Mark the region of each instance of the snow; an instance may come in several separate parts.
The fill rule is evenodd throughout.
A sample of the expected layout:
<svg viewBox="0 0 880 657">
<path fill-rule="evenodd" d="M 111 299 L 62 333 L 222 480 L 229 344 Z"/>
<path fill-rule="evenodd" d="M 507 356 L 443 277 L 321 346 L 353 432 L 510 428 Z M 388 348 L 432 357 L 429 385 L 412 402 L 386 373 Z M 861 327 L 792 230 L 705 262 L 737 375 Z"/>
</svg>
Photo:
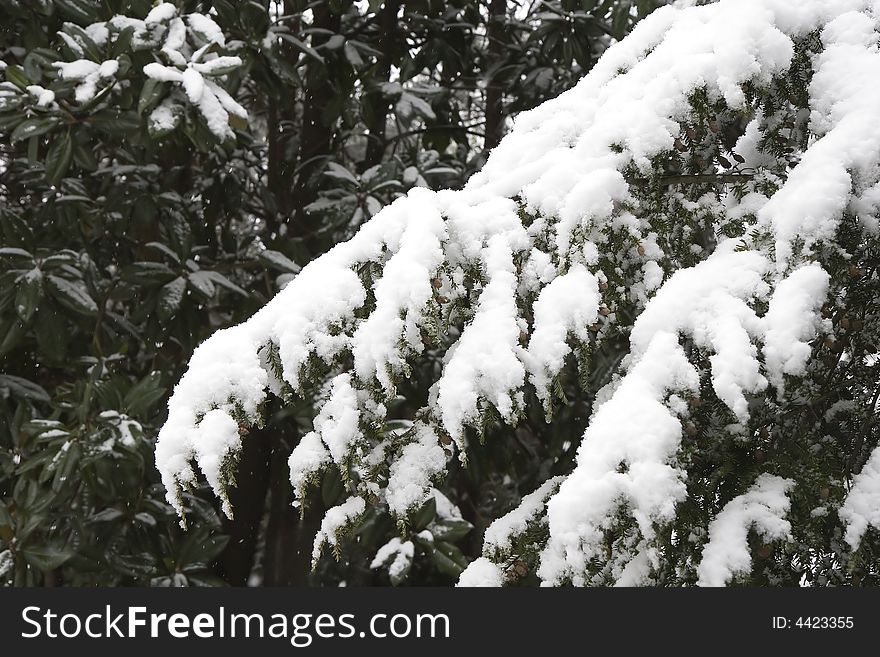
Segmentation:
<svg viewBox="0 0 880 657">
<path fill-rule="evenodd" d="M 875 165 L 874 153 L 880 148 L 880 125 L 873 119 L 880 110 L 880 55 L 875 47 L 866 47 L 863 41 L 863 29 L 874 29 L 865 22 L 873 20 L 860 13 L 842 13 L 821 32 L 825 50 L 818 55 L 810 88 L 811 105 L 810 126 L 820 138 L 805 152 L 784 186 L 760 211 L 761 224 L 771 226 L 776 236 L 777 266 L 782 270 L 792 256 L 792 242 L 797 238 L 804 241 L 807 252 L 818 242 L 832 239 L 850 197 L 853 178 L 871 171 Z"/>
<path fill-rule="evenodd" d="M 580 264 L 573 266 L 570 271 L 557 277 L 542 289 L 534 305 L 534 325 L 526 353 L 519 354 L 527 365 L 530 380 L 543 403 L 547 404 L 550 396 L 550 385 L 553 379 L 563 368 L 565 357 L 572 351 L 566 339 L 570 333 L 585 344 L 589 339 L 588 327 L 596 322 L 601 299 L 596 277 Z"/>
<path fill-rule="evenodd" d="M 460 510 L 441 492 L 435 488 L 432 492 L 436 505 L 436 517 L 440 520 L 457 520 L 462 518 Z"/>
<path fill-rule="evenodd" d="M 447 460 L 446 453 L 438 442 L 437 436 L 429 426 L 419 423 L 414 427 L 415 441 L 408 444 L 402 449 L 399 457 L 392 463 L 386 493 L 389 509 L 399 517 L 405 517 L 408 512 L 423 503 L 431 495 L 433 488 L 430 482 L 439 474 L 445 471 Z"/>
<path fill-rule="evenodd" d="M 748 541 L 748 532 L 753 528 L 767 541 L 790 538 L 791 525 L 784 517 L 791 505 L 787 493 L 794 486 L 794 481 L 763 473 L 748 491 L 728 502 L 709 526 L 709 540 L 704 549 L 698 568 L 698 586 L 726 586 L 737 574 L 746 574 L 750 571 L 752 562 Z"/>
<path fill-rule="evenodd" d="M 240 449 L 241 441 L 238 424 L 225 410 L 215 409 L 206 414 L 197 428 L 191 430 L 190 439 L 195 458 L 198 460 L 201 469 L 215 494 L 223 501 L 223 511 L 231 518 L 232 510 L 221 477 L 223 467 L 228 457 Z"/>
<path fill-rule="evenodd" d="M 220 86 L 203 76 L 198 67 L 202 67 L 207 76 L 213 72 L 209 65 L 189 62 L 182 71 L 176 68 L 153 62 L 144 66 L 143 72 L 150 78 L 164 82 L 180 83 L 189 102 L 197 107 L 204 118 L 210 131 L 222 140 L 235 137 L 228 120 L 230 113 L 246 120 L 248 112 L 239 104 Z M 241 64 L 240 58 L 223 57 L 225 70 L 235 62 Z M 167 111 L 157 118 L 157 122 L 169 126 Z M 215 71 L 221 67 L 215 67 Z"/>
<path fill-rule="evenodd" d="M 504 581 L 504 574 L 500 567 L 485 557 L 480 557 L 469 564 L 467 568 L 460 574 L 457 587 L 499 587 L 503 585 Z"/>
<path fill-rule="evenodd" d="M 152 25 L 158 23 L 167 22 L 177 14 L 176 6 L 170 2 L 161 2 L 153 7 L 144 19 L 144 23 L 147 25 Z"/>
<path fill-rule="evenodd" d="M 175 66 L 186 66 L 187 60 L 180 51 L 185 47 L 187 34 L 185 22 L 178 18 L 171 21 L 169 25 L 162 48 L 162 52 Z"/>
<path fill-rule="evenodd" d="M 650 582 L 650 576 L 652 568 L 657 560 L 655 551 L 647 547 L 643 542 L 638 548 L 634 556 L 624 567 L 614 583 L 614 587 L 629 587 L 644 586 Z"/>
<path fill-rule="evenodd" d="M 305 434 L 290 455 L 288 462 L 291 483 L 296 497 L 301 499 L 305 493 L 305 487 L 311 477 L 331 461 L 330 454 L 316 432 L 312 431 Z"/>
<path fill-rule="evenodd" d="M 242 62 L 241 58 L 237 56 L 220 56 L 203 63 L 196 61 L 191 66 L 198 72 L 205 75 L 220 75 L 227 71 L 241 66 Z"/>
<path fill-rule="evenodd" d="M 7 549 L 0 553 L 0 577 L 4 577 L 7 573 L 11 571 L 15 563 L 15 558 L 10 550 Z"/>
<path fill-rule="evenodd" d="M 556 476 L 547 480 L 537 489 L 524 497 L 519 505 L 514 509 L 491 523 L 484 533 L 483 552 L 484 556 L 491 558 L 498 558 L 509 553 L 513 540 L 527 531 L 528 527 L 542 516 L 549 497 L 556 493 L 564 477 Z"/>
<path fill-rule="evenodd" d="M 99 78 L 107 78 L 111 77 L 116 74 L 118 70 L 119 64 L 117 60 L 109 60 L 101 63 L 98 69 L 98 74 Z"/>
<path fill-rule="evenodd" d="M 764 319 L 766 325 L 763 350 L 768 380 L 781 394 L 784 389 L 784 375 L 803 376 L 811 351 L 810 341 L 815 337 L 821 320 L 817 315 L 827 295 L 830 276 L 817 264 L 813 263 L 799 268 L 777 284 Z"/>
<path fill-rule="evenodd" d="M 582 574 L 590 557 L 597 555 L 604 538 L 605 517 L 614 515 L 622 500 L 627 502 L 643 536 L 654 537 L 652 521 L 673 519 L 676 504 L 685 498 L 684 472 L 668 463 L 681 445 L 682 423 L 662 401 L 668 391 L 698 391 L 699 379 L 697 371 L 687 359 L 676 335 L 662 330 L 650 342 L 607 401 L 600 405 L 587 429 L 577 454 L 577 465 L 547 504 L 550 539 L 541 556 L 541 563 L 538 574 L 547 583 L 559 583 L 568 577 L 577 585 L 584 585 Z"/>
<path fill-rule="evenodd" d="M 222 330 L 196 348 L 189 365 L 208 377 L 185 377 L 178 383 L 170 400 L 168 419 L 160 431 L 155 453 L 157 465 L 168 493 L 168 500 L 179 512 L 183 510 L 179 486 L 195 483 L 195 475 L 189 460 L 198 456 L 208 445 L 206 438 L 201 441 L 201 450 L 195 450 L 194 437 L 199 436 L 197 415 L 217 411 L 228 415 L 231 422 L 235 404 L 230 403 L 230 399 L 237 400 L 246 416 L 255 417 L 259 405 L 263 400 L 268 377 L 266 372 L 260 365 L 256 343 L 247 349 L 242 349 L 242 339 L 247 339 L 247 328 L 240 326 Z M 232 444 L 221 441 L 216 443 L 223 453 L 209 457 L 205 467 L 209 472 L 216 473 L 218 456 L 225 456 Z M 215 424 L 221 424 L 219 416 L 215 415 Z"/>
<path fill-rule="evenodd" d="M 516 406 L 522 406 L 522 395 L 518 390 L 523 385 L 525 370 L 518 356 L 520 328 L 516 320 L 518 315 L 514 293 L 517 287 L 510 244 L 502 236 L 493 236 L 489 240 L 484 259 L 488 282 L 483 290 L 474 319 L 464 329 L 438 383 L 438 404 L 441 410 L 443 426 L 453 439 L 462 443 L 464 426 L 475 424 L 479 415 L 479 399 L 485 399 L 491 402 L 505 419 L 512 418 Z"/>
<path fill-rule="evenodd" d="M 197 105 L 201 102 L 205 89 L 204 79 L 199 72 L 192 68 L 187 68 L 181 75 L 181 82 L 185 92 L 190 102 Z"/>
<path fill-rule="evenodd" d="M 47 107 L 53 104 L 55 99 L 55 95 L 53 91 L 46 89 L 39 85 L 29 85 L 25 88 L 33 97 L 37 99 L 37 107 Z"/>
<path fill-rule="evenodd" d="M 139 422 L 122 413 L 116 411 L 108 410 L 100 413 L 99 418 L 108 421 L 116 430 L 123 445 L 127 447 L 131 447 L 135 446 L 137 440 L 134 434 L 143 435 L 143 427 Z"/>
<path fill-rule="evenodd" d="M 182 82 L 182 73 L 176 69 L 153 62 L 144 66 L 143 72 L 150 78 L 163 82 Z"/>
<path fill-rule="evenodd" d="M 63 31 L 58 31 L 57 33 L 62 39 L 65 43 L 76 55 L 80 57 L 84 56 L 84 51 L 81 45 L 70 35 Z"/>
<path fill-rule="evenodd" d="M 846 526 L 844 538 L 852 549 L 857 549 L 861 540 L 869 526 L 880 530 L 880 448 L 875 448 L 869 459 L 859 474 L 854 478 L 852 487 L 838 513 Z"/>
<path fill-rule="evenodd" d="M 150 126 L 154 131 L 163 132 L 171 131 L 176 128 L 180 121 L 180 113 L 176 111 L 176 105 L 169 99 L 165 99 L 156 107 L 151 112 L 149 118 Z"/>
<path fill-rule="evenodd" d="M 431 485 L 446 469 L 448 435 L 464 460 L 468 427 L 479 427 L 489 406 L 511 425 L 517 421 L 529 385 L 548 404 L 550 384 L 573 349 L 606 336 L 606 327 L 622 321 L 613 305 L 597 317 L 611 272 L 634 279 L 625 290 L 639 312 L 629 335 L 630 350 L 619 371 L 598 395 L 572 471 L 546 501 L 527 496 L 515 513 L 486 536 L 487 545 L 504 546 L 524 520 L 546 512 L 549 535 L 537 573 L 546 584 L 588 584 L 589 563 L 605 554 L 605 531 L 620 512 L 631 518 L 638 532 L 614 559 L 613 576 L 621 585 L 647 581 L 656 554 L 651 546 L 657 525 L 671 521 L 687 492 L 685 467 L 678 461 L 689 398 L 698 394 L 703 373 L 734 421 L 724 420 L 730 431 L 751 421 L 749 401 L 772 386 L 782 395 L 786 378 L 806 374 L 811 341 L 824 327 L 817 314 L 829 290 L 828 274 L 814 260 L 832 240 L 846 208 L 856 208 L 869 228 L 879 198 L 876 153 L 880 151 L 880 64 L 872 5 L 865 0 L 722 0 L 704 7 L 663 6 L 638 25 L 631 36 L 612 47 L 577 87 L 515 119 L 513 129 L 461 191 L 414 189 L 367 220 L 356 235 L 306 266 L 269 303 L 241 325 L 218 332 L 198 348 L 169 402 L 169 418 L 159 435 L 156 458 L 170 501 L 180 511 L 180 487 L 194 483 L 196 464 L 222 498 L 221 464 L 238 448 L 231 424 L 256 422 L 269 391 L 280 388 L 260 350 L 276 344 L 283 380 L 297 395 L 310 395 L 316 360 L 331 371 L 330 396 L 289 461 L 297 493 L 327 463 L 347 460 L 365 480 L 351 484 L 353 494 L 379 489 L 392 512 L 401 517 L 431 494 Z M 698 88 L 735 110 L 743 108 L 745 82 L 762 91 L 791 68 L 795 40 L 820 29 L 824 50 L 815 57 L 808 119 L 813 141 L 774 194 L 752 180 L 745 195 L 691 202 L 692 212 L 712 203 L 723 218 L 745 222 L 742 234 L 711 247 L 683 244 L 701 263 L 685 268 L 661 248 L 650 213 L 641 208 L 626 175 L 653 176 L 655 159 L 671 151 L 685 124 L 695 120 L 689 98 Z M 713 523 L 701 566 L 709 582 L 727 581 L 743 567 L 739 529 L 747 521 L 772 538 L 781 536 L 786 505 L 782 480 L 761 475 L 752 491 L 729 503 Z M 402 448 L 393 436 L 368 436 L 367 424 L 384 420 L 384 404 L 424 351 L 423 336 L 438 325 L 445 341 L 429 397 Z M 247 114 L 207 76 L 227 68 L 232 57 L 207 60 L 188 52 L 185 65 L 147 64 L 146 75 L 178 85 L 218 137 L 230 137 L 229 116 Z M 879 519 L 880 450 L 857 478 L 841 512 L 851 546 Z M 751 167 L 772 165 L 758 147 L 769 120 L 758 112 L 735 147 Z M 357 496 L 328 513 L 316 551 L 365 503 Z M 503 582 L 503 571 L 484 557 L 466 570 L 461 582 Z M 224 42 L 212 19 L 192 14 L 185 22 L 206 44 Z M 211 413 L 216 442 L 199 433 Z M 388 459 L 388 477 L 369 474 Z M 697 354 L 709 362 L 708 373 L 696 368 Z M 171 125 L 170 107 L 154 123 Z M 601 321 L 597 337 L 588 328 Z"/>
<path fill-rule="evenodd" d="M 101 80 L 113 77 L 118 69 L 118 60 L 108 60 L 99 64 L 89 60 L 81 59 L 70 62 L 53 62 L 53 66 L 57 68 L 61 77 L 66 80 L 73 80 L 80 81 L 75 90 L 75 100 L 80 103 L 85 103 L 93 99 L 98 91 L 98 84 Z"/>
<path fill-rule="evenodd" d="M 323 405 L 314 421 L 315 432 L 319 435 L 326 446 L 334 462 L 341 464 L 348 454 L 350 449 L 353 444 L 362 440 L 362 436 L 359 425 L 360 417 L 358 410 L 359 406 L 356 392 L 351 385 L 351 375 L 344 373 L 334 377 L 329 400 Z"/>
<path fill-rule="evenodd" d="M 206 78 L 205 83 L 208 91 L 216 97 L 222 108 L 227 113 L 243 119 L 247 119 L 248 115 L 247 111 L 239 104 L 221 87 L 212 81 Z"/>
<path fill-rule="evenodd" d="M 109 39 L 110 33 L 106 23 L 104 22 L 98 22 L 85 27 L 84 30 L 87 36 L 98 46 L 104 46 Z M 135 41 L 133 38 L 133 44 Z"/>
<path fill-rule="evenodd" d="M 323 518 L 320 529 L 315 538 L 312 556 L 313 563 L 316 563 L 326 545 L 333 547 L 337 545 L 339 540 L 339 533 L 347 526 L 354 522 L 365 511 L 366 503 L 362 497 L 350 497 L 343 503 L 328 510 Z"/>
<path fill-rule="evenodd" d="M 414 554 L 414 544 L 410 541 L 402 541 L 397 537 L 393 537 L 390 541 L 381 547 L 378 551 L 370 566 L 371 569 L 377 569 L 387 564 L 389 576 L 394 580 L 402 576 L 405 572 L 409 570 Z"/>
<path fill-rule="evenodd" d="M 419 327 L 422 314 L 433 293 L 431 280 L 443 260 L 442 242 L 447 236 L 446 226 L 438 209 L 432 206 L 432 195 L 414 191 L 410 197 L 415 202 L 424 198 L 424 206 L 420 211 L 420 221 L 407 223 L 405 212 L 414 210 L 412 202 L 407 207 L 400 204 L 390 206 L 387 212 L 397 212 L 400 232 L 388 235 L 393 254 L 385 265 L 382 277 L 374 285 L 376 307 L 367 319 L 360 324 L 353 336 L 354 370 L 363 381 L 375 375 L 385 390 L 392 390 L 391 374 L 400 372 L 405 362 L 404 354 L 399 353 L 398 345 L 403 339 L 412 351 L 421 351 L 422 345 Z"/>
<path fill-rule="evenodd" d="M 754 339 L 762 334 L 762 323 L 748 302 L 767 295 L 768 287 L 763 278 L 769 266 L 767 259 L 755 251 L 735 252 L 735 242 L 731 240 L 719 245 L 711 256 L 694 267 L 676 271 L 656 294 L 636 320 L 631 335 L 631 356 L 636 359 L 646 350 L 656 335 L 662 333 L 691 335 L 697 345 L 711 351 L 712 384 L 717 395 L 741 421 L 748 419 L 748 405 L 744 394 L 763 390 L 768 382 L 761 373 Z"/>
<path fill-rule="evenodd" d="M 202 14 L 193 13 L 186 16 L 187 23 L 192 31 L 199 35 L 202 40 L 209 43 L 215 43 L 221 46 L 225 46 L 225 38 L 221 29 L 212 19 Z"/>
</svg>

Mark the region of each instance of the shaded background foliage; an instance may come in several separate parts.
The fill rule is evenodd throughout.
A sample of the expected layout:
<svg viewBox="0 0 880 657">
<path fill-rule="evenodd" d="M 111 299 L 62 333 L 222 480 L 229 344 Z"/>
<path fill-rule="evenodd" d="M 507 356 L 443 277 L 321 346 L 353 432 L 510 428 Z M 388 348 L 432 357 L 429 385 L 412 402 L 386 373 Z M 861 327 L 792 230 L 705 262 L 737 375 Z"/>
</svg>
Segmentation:
<svg viewBox="0 0 880 657">
<path fill-rule="evenodd" d="M 152 7 L 150 0 L 0 0 L 0 57 L 6 64 L 0 100 L 0 581 L 20 585 L 388 584 L 388 574 L 366 568 L 374 551 L 397 532 L 390 517 L 373 513 L 335 558 L 327 556 L 310 572 L 311 543 L 324 509 L 339 502 L 343 487 L 330 473 L 302 517 L 291 505 L 286 459 L 314 413 L 302 405 L 269 409 L 267 426 L 247 436 L 232 497 L 236 519 L 222 520 L 209 496 L 187 496 L 189 530 L 180 530 L 153 467 L 152 449 L 170 389 L 197 344 L 216 329 L 239 322 L 264 304 L 301 266 L 352 234 L 363 221 L 414 185 L 458 188 L 483 162 L 514 116 L 573 86 L 610 44 L 661 3 L 657 0 L 452 1 L 177 1 L 180 11 L 209 14 L 226 34 L 226 51 L 244 60 L 221 83 L 249 112 L 248 124 L 233 123 L 236 138 L 220 141 L 191 107 L 173 132 L 152 130 L 146 117 L 168 90 L 145 77 L 143 66 L 162 57 L 153 49 L 135 49 L 123 34 L 105 44 L 86 43 L 83 56 L 73 51 L 60 30 L 81 40 L 82 28 L 120 14 L 142 19 Z M 489 441 L 472 455 L 467 470 L 451 472 L 445 493 L 461 508 L 464 520 L 444 518 L 432 500 L 420 513 L 411 532 L 431 526 L 436 543 L 416 542 L 417 555 L 407 582 L 449 585 L 478 550 L 483 528 L 551 474 L 568 471 L 591 402 L 574 384 L 549 430 L 540 411 L 516 430 L 515 441 Z M 54 62 L 80 59 L 120 61 L 115 79 L 86 104 L 73 102 L 75 83 L 58 77 Z M 409 418 L 427 392 L 417 382 L 433 380 L 416 372 L 392 411 L 401 419 Z M 27 88 L 35 84 L 54 91 L 56 102 L 44 107 Z M 616 363 L 613 353 L 594 367 L 597 388 Z M 440 367 L 428 357 L 421 367 Z"/>
</svg>

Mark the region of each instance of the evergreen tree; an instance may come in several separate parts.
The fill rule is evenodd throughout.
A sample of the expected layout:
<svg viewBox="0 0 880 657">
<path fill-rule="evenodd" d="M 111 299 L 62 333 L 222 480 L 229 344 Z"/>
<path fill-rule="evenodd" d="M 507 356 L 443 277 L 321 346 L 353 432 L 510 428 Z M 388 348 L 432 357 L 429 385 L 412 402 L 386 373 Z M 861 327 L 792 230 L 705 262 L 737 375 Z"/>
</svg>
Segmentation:
<svg viewBox="0 0 880 657">
<path fill-rule="evenodd" d="M 198 347 L 172 397 L 155 456 L 171 504 L 186 518 L 183 491 L 203 475 L 229 514 L 228 490 L 247 427 L 261 424 L 267 404 L 318 398 L 312 430 L 300 438 L 289 458 L 289 477 L 306 518 L 318 483 L 328 504 L 313 544 L 314 564 L 325 551 L 382 567 L 398 582 L 426 555 L 452 572 L 467 559 L 454 543 L 464 519 L 476 519 L 478 500 L 459 484 L 489 453 L 507 459 L 506 478 L 521 485 L 519 452 L 541 465 L 530 494 L 484 530 L 481 555 L 460 575 L 462 585 L 545 584 L 876 584 L 880 498 L 877 331 L 878 92 L 877 21 L 872 2 L 754 0 L 747 4 L 726 0 L 703 7 L 684 2 L 658 10 L 609 51 L 575 88 L 519 117 L 483 167 L 459 190 L 412 189 L 366 221 L 352 238 L 304 267 L 275 298 L 244 323 L 218 332 Z M 398 533 L 375 554 L 364 554 L 362 538 L 390 518 Z M 401 412 L 400 396 L 416 410 Z"/>
<path fill-rule="evenodd" d="M 153 467 L 153 442 L 165 418 L 165 401 L 197 344 L 209 335 L 254 313 L 309 261 L 354 233 L 364 221 L 415 186 L 458 188 L 476 171 L 515 115 L 572 86 L 608 46 L 659 3 L 558 1 L 534 3 L 462 2 L 269 2 L 110 0 L 0 0 L 0 57 L 4 81 L 0 87 L 0 581 L 19 584 L 244 584 L 253 573 L 269 584 L 348 581 L 387 582 L 385 573 L 369 568 L 371 556 L 397 532 L 387 513 L 353 546 L 352 569 L 325 558 L 310 576 L 311 543 L 322 514 L 299 518 L 284 471 L 290 450 L 311 427 L 314 399 L 266 406 L 265 426 L 248 433 L 237 474 L 235 520 L 221 519 L 200 488 L 184 497 L 189 530 L 181 531 Z M 450 559 L 421 560 L 406 576 L 412 582 L 452 583 L 467 561 L 457 546 L 473 555 L 483 527 L 545 476 L 537 465 L 522 458 L 522 480 L 510 486 L 505 452 L 469 470 L 452 497 L 481 500 L 466 512 L 472 524 L 454 517 L 447 524 Z M 342 480 L 329 475 L 314 507 L 334 505 L 343 488 Z M 402 417 L 417 409 L 408 398 L 397 401 Z"/>
</svg>

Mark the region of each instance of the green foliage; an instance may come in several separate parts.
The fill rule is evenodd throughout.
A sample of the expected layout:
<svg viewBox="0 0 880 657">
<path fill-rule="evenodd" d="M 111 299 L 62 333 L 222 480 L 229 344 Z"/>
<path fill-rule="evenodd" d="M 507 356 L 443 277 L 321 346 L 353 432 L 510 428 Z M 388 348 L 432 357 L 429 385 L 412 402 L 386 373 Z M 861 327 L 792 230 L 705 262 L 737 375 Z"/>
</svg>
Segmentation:
<svg viewBox="0 0 880 657">
<path fill-rule="evenodd" d="M 211 565 L 224 544 L 216 511 L 195 497 L 187 499 L 197 528 L 184 534 L 166 503 L 153 466 L 152 445 L 170 387 L 187 356 L 212 328 L 242 317 L 253 294 L 242 289 L 252 278 L 241 268 L 256 264 L 248 251 L 254 236 L 244 223 L 254 210 L 241 175 L 219 195 L 210 193 L 245 154 L 236 145 L 211 142 L 196 113 L 189 114 L 181 133 L 157 137 L 149 131 L 144 113 L 160 99 L 160 85 L 151 84 L 141 69 L 157 55 L 154 50 L 133 48 L 125 30 L 99 47 L 81 28 L 121 11 L 145 14 L 149 3 L 108 3 L 99 10 L 85 3 L 3 3 L 3 11 L 20 29 L 3 37 L 6 85 L 0 103 L 3 178 L 0 208 L 0 371 L 0 551 L 11 555 L 12 567 L 3 574 L 14 584 L 216 584 Z M 113 57 L 121 63 L 111 85 L 83 104 L 74 99 L 76 82 L 61 79 L 52 64 L 82 57 L 99 62 Z M 46 104 L 27 88 L 35 84 L 54 92 L 54 101 Z M 70 42 L 79 43 L 83 53 L 71 51 Z M 68 39 L 51 37 L 60 30 Z"/>
<path fill-rule="evenodd" d="M 229 115 L 234 138 L 218 138 L 177 83 L 147 78 L 143 66 L 155 63 L 184 70 L 155 42 L 138 38 L 132 26 L 111 26 L 104 40 L 89 26 L 121 15 L 143 19 L 153 6 L 149 0 L 0 2 L 2 77 L 0 101 L 0 582 L 28 585 L 218 585 L 214 561 L 223 554 L 225 526 L 197 490 L 186 498 L 189 531 L 180 530 L 153 469 L 152 447 L 170 389 L 197 344 L 215 329 L 235 323 L 254 312 L 307 261 L 346 238 L 377 210 L 414 186 L 458 187 L 484 162 L 485 125 L 498 124 L 571 86 L 595 62 L 612 37 L 619 38 L 658 3 L 545 1 L 490 17 L 489 2 L 306 2 L 177 1 L 178 11 L 209 13 L 227 37 L 224 48 L 193 32 L 186 38 L 209 54 L 240 56 L 243 64 L 214 71 L 211 79 L 248 109 L 249 120 Z M 470 519 L 442 518 L 426 505 L 403 530 L 417 545 L 414 565 L 392 583 L 451 583 L 473 554 L 482 529 L 550 473 L 565 470 L 574 452 L 569 438 L 584 429 L 586 393 L 576 387 L 564 391 L 569 403 L 558 408 L 548 440 L 539 439 L 544 417 L 528 418 L 518 447 L 503 455 L 491 446 L 474 455 L 458 489 L 446 491 Z M 343 560 L 322 559 L 312 581 L 386 582 L 384 572 L 359 570 L 344 556 L 374 552 L 399 530 L 387 514 L 366 514 L 353 540 L 341 545 Z M 290 493 L 282 477 L 273 486 L 259 545 L 267 546 L 284 532 Z M 97 78 L 93 95 L 77 95 L 84 80 L 61 77 L 57 63 L 117 61 L 115 74 Z M 268 423 L 280 453 L 289 451 L 287 432 L 307 432 L 308 411 L 273 408 Z M 415 371 L 396 402 L 403 420 L 426 394 Z M 343 489 L 339 473 L 329 469 L 316 506 L 337 503 Z M 264 490 L 239 481 L 262 515 Z M 156 108 L 168 104 L 168 124 L 152 120 Z M 434 543 L 416 535 L 427 527 L 434 533 Z M 265 574 L 271 583 L 285 583 L 284 577 Z"/>
</svg>

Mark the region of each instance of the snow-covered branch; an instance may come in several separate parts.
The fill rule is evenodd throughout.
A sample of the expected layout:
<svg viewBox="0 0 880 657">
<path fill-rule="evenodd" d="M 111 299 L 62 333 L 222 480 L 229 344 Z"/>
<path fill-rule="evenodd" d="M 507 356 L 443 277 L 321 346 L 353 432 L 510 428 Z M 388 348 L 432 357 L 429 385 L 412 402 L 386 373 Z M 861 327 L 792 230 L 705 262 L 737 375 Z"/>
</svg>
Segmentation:
<svg viewBox="0 0 880 657">
<path fill-rule="evenodd" d="M 718 420 L 700 440 L 749 439 L 756 401 L 771 389 L 784 400 L 790 379 L 807 376 L 814 339 L 829 327 L 819 314 L 831 286 L 827 262 L 848 208 L 878 183 L 880 68 L 874 7 L 867 1 L 777 0 L 723 1 L 709 6 L 660 8 L 610 51 L 577 87 L 517 119 L 514 129 L 461 191 L 416 189 L 379 212 L 351 239 L 309 264 L 266 306 L 240 326 L 218 332 L 198 348 L 171 399 L 155 458 L 171 503 L 182 513 L 181 489 L 196 482 L 195 463 L 224 500 L 223 463 L 241 447 L 236 427 L 257 423 L 268 394 L 313 396 L 329 381 L 314 424 L 289 459 L 297 496 L 331 462 L 340 468 L 352 498 L 330 511 L 316 542 L 316 552 L 369 503 L 385 504 L 402 523 L 426 500 L 456 449 L 462 460 L 488 412 L 515 426 L 531 393 L 549 407 L 552 387 L 571 352 L 600 351 L 609 335 L 627 335 L 630 350 L 617 377 L 598 396 L 572 472 L 523 500 L 523 506 L 489 528 L 483 557 L 466 570 L 461 583 L 502 585 L 512 537 L 532 523 L 544 526 L 537 573 L 547 584 L 591 584 L 596 562 L 610 563 L 610 580 L 639 584 L 658 563 L 659 530 L 673 522 L 690 492 L 683 436 L 692 434 L 690 399 L 712 395 Z M 701 583 L 722 583 L 751 563 L 741 552 L 750 523 L 772 540 L 786 536 L 787 491 L 798 484 L 779 477 L 768 463 L 751 490 L 738 492 L 708 525 L 709 541 L 698 570 Z M 386 403 L 426 350 L 443 361 L 426 403 L 408 431 L 386 430 Z M 875 453 L 841 510 L 853 549 L 869 524 L 880 529 L 880 476 Z M 211 72 L 181 63 L 187 71 L 156 65 L 150 76 L 181 83 L 198 106 L 213 90 L 185 78 Z M 697 197 L 667 189 L 670 169 L 705 177 Z M 749 174 L 728 179 L 729 158 Z M 378 562 L 406 553 L 397 543 Z M 680 217 L 698 217 L 702 237 Z"/>
</svg>

